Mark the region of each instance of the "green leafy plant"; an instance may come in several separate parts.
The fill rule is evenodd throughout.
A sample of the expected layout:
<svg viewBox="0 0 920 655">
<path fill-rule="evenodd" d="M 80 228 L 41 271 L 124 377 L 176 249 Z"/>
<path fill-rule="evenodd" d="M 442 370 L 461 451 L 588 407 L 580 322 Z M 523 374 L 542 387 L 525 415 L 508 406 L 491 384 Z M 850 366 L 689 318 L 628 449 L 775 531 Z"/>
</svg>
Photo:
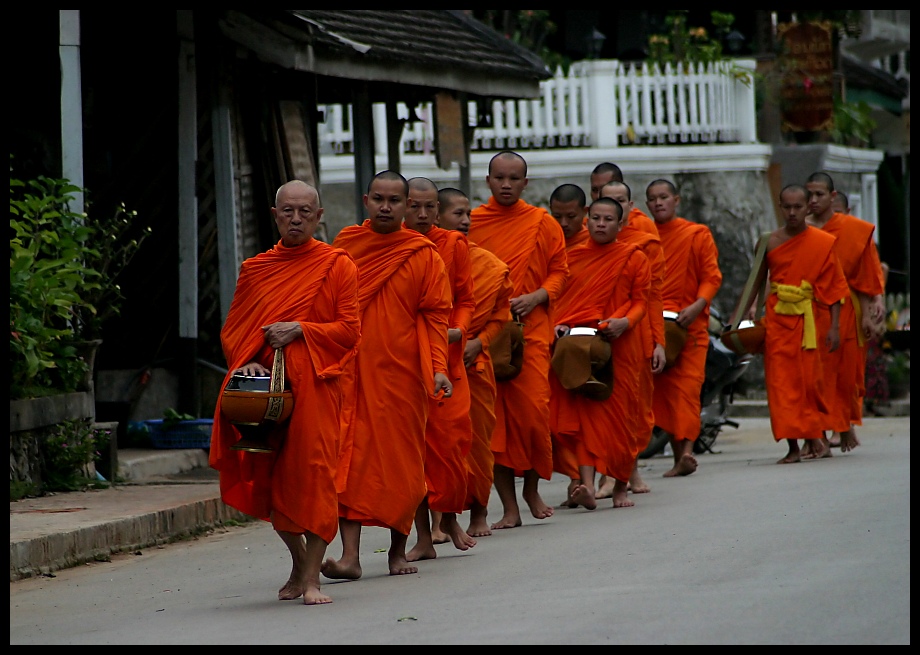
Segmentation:
<svg viewBox="0 0 920 655">
<path fill-rule="evenodd" d="M 103 322 L 119 313 L 123 298 L 118 278 L 152 230 L 136 223 L 136 212 L 129 211 L 122 205 L 110 216 L 98 217 L 72 210 L 77 194 L 86 192 L 65 179 L 38 178 L 26 181 L 14 178 L 11 158 L 10 207 L 10 397 L 15 399 L 77 390 L 90 365 L 81 355 L 81 343 L 101 338 Z"/>
<path fill-rule="evenodd" d="M 196 420 L 196 417 L 186 413 L 180 413 L 170 407 L 164 410 L 163 426 L 166 431 L 170 430 L 174 428 L 183 421 L 192 420 Z"/>
<path fill-rule="evenodd" d="M 44 470 L 43 491 L 73 491 L 92 486 L 100 486 L 89 467 L 101 458 L 101 451 L 105 449 L 112 436 L 111 430 L 95 428 L 92 419 L 64 421 L 53 426 L 49 430 L 41 446 Z"/>
<path fill-rule="evenodd" d="M 703 27 L 687 26 L 687 10 L 673 10 L 667 14 L 665 20 L 667 27 L 666 33 L 650 34 L 648 45 L 649 60 L 662 67 L 666 64 L 681 65 L 685 67 L 689 64 L 706 64 L 725 60 L 722 43 L 724 38 L 730 31 L 735 19 L 733 14 L 716 11 L 711 11 L 712 33 Z"/>
<path fill-rule="evenodd" d="M 856 147 L 869 147 L 872 133 L 878 125 L 871 115 L 871 109 L 868 104 L 862 101 L 858 102 L 846 102 L 835 98 L 833 114 L 833 126 L 831 130 L 831 136 L 834 142 L 841 145 Z"/>
</svg>

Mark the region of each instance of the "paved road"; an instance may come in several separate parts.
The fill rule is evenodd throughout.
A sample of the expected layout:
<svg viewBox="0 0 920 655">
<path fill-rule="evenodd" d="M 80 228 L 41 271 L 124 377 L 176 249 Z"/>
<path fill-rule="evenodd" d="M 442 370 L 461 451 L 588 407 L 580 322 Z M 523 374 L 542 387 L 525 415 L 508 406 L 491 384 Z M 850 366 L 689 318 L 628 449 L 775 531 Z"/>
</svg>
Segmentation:
<svg viewBox="0 0 920 655">
<path fill-rule="evenodd" d="M 290 572 L 285 548 L 267 524 L 250 524 L 199 539 L 58 573 L 56 577 L 10 583 L 10 644 L 726 644 L 910 644 L 910 418 L 869 418 L 860 433 L 864 445 L 852 453 L 794 465 L 775 465 L 786 449 L 771 440 L 767 419 L 742 419 L 741 428 L 723 433 L 715 453 L 700 456 L 700 471 L 684 479 L 661 479 L 670 462 L 664 457 L 644 461 L 653 492 L 636 498 L 636 508 L 614 510 L 606 503 L 594 512 L 558 509 L 551 519 L 539 522 L 528 517 L 522 528 L 494 533 L 465 554 L 442 544 L 438 559 L 421 563 L 418 575 L 392 578 L 386 574 L 387 531 L 366 528 L 362 542 L 363 580 L 323 585 L 336 602 L 320 608 L 276 600 L 276 592 Z M 541 487 L 546 499 L 557 505 L 564 497 L 566 480 L 555 478 Z M 492 498 L 492 517 L 499 515 L 498 499 Z M 340 554 L 338 541 L 329 548 L 332 555 Z"/>
</svg>

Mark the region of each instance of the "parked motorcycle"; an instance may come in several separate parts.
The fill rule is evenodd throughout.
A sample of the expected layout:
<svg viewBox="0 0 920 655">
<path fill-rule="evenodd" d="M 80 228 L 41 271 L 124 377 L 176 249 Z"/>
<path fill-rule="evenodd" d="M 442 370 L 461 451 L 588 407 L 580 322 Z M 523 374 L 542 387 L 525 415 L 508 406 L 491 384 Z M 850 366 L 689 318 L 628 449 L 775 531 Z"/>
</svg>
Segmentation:
<svg viewBox="0 0 920 655">
<path fill-rule="evenodd" d="M 722 322 L 720 314 L 713 307 L 710 311 L 709 328 L 709 342 L 706 363 L 705 379 L 701 389 L 701 428 L 699 436 L 693 445 L 693 453 L 698 454 L 713 452 L 712 448 L 719 434 L 724 426 L 739 427 L 738 423 L 728 418 L 728 409 L 733 400 L 734 385 L 746 371 L 753 356 L 736 354 L 724 346 L 720 337 L 726 326 Z M 656 426 L 646 449 L 639 454 L 639 459 L 646 459 L 663 452 L 670 439 L 669 433 Z"/>
</svg>

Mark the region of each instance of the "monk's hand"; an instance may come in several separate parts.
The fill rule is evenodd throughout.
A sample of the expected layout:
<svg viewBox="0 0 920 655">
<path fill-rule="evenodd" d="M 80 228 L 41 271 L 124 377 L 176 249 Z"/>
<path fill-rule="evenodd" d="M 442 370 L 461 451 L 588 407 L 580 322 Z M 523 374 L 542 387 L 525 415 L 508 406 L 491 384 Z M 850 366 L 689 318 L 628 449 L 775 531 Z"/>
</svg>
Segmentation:
<svg viewBox="0 0 920 655">
<path fill-rule="evenodd" d="M 457 328 L 449 328 L 448 331 L 448 344 L 454 343 L 461 340 L 462 335 L 462 331 Z"/>
<path fill-rule="evenodd" d="M 554 335 L 556 339 L 558 339 L 566 335 L 570 331 L 570 326 L 566 325 L 556 325 L 554 328 Z"/>
<path fill-rule="evenodd" d="M 259 363 L 255 361 L 253 361 L 235 370 L 233 374 L 240 374 L 248 376 L 266 376 L 270 375 L 270 371 Z"/>
<path fill-rule="evenodd" d="M 279 322 L 262 327 L 264 334 L 265 341 L 273 348 L 281 348 L 287 345 L 303 334 L 301 326 L 299 322 Z"/>
<path fill-rule="evenodd" d="M 654 347 L 651 360 L 652 372 L 656 374 L 664 370 L 666 362 L 666 355 L 664 345 L 656 343 Z"/>
<path fill-rule="evenodd" d="M 606 318 L 602 325 L 607 324 L 601 328 L 601 332 L 609 339 L 615 339 L 622 335 L 629 327 L 629 322 L 627 318 L 624 317 L 620 318 Z"/>
<path fill-rule="evenodd" d="M 839 326 L 832 326 L 828 331 L 825 338 L 826 346 L 829 352 L 835 352 L 839 347 L 840 343 Z"/>
<path fill-rule="evenodd" d="M 445 374 L 437 371 L 434 375 L 434 388 L 433 393 L 436 397 L 443 390 L 443 396 L 447 398 L 451 397 L 453 389 L 451 382 Z"/>
<path fill-rule="evenodd" d="M 523 318 L 533 311 L 537 306 L 548 301 L 549 298 L 548 293 L 545 289 L 541 288 L 533 292 L 518 296 L 510 300 L 510 307 L 513 314 Z"/>
<path fill-rule="evenodd" d="M 696 319 L 705 307 L 706 303 L 705 299 L 698 298 L 695 302 L 680 311 L 676 319 L 676 323 L 687 330 Z"/>
<path fill-rule="evenodd" d="M 472 366 L 478 356 L 482 351 L 482 344 L 481 339 L 477 337 L 478 338 L 469 339 L 465 345 L 463 357 L 465 367 Z"/>
<path fill-rule="evenodd" d="M 879 323 L 884 324 L 886 311 L 885 304 L 885 298 L 884 293 L 871 298 L 869 306 L 872 319 L 877 325 Z"/>
</svg>

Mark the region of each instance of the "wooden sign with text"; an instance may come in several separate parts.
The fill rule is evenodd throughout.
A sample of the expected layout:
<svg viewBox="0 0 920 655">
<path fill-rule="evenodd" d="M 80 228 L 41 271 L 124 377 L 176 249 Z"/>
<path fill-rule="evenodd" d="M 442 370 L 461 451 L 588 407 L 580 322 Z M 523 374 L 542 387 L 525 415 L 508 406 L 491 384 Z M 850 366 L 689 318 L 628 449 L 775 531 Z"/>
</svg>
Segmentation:
<svg viewBox="0 0 920 655">
<path fill-rule="evenodd" d="M 810 132 L 830 129 L 833 124 L 833 80 L 834 68 L 833 43 L 830 23 L 826 21 L 819 23 L 785 23 L 777 26 L 777 34 L 780 45 L 780 68 L 783 72 L 781 88 L 782 130 L 792 132 Z"/>
</svg>

